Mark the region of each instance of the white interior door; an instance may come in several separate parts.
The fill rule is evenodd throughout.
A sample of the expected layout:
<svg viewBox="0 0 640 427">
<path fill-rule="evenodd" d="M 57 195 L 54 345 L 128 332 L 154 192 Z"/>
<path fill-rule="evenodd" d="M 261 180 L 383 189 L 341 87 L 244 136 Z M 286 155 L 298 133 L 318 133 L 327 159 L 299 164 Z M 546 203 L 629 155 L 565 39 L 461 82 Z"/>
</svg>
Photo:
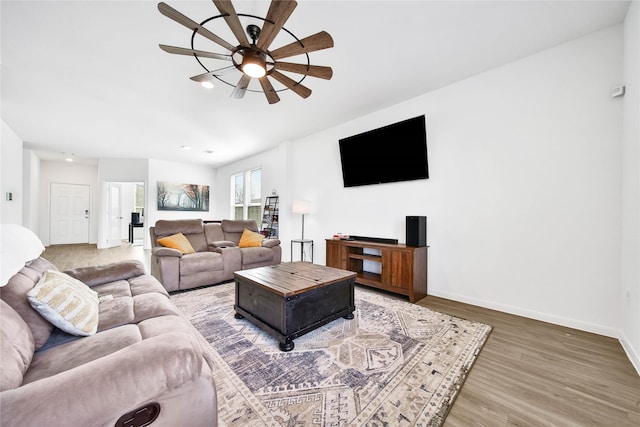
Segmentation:
<svg viewBox="0 0 640 427">
<path fill-rule="evenodd" d="M 68 244 L 89 243 L 90 207 L 90 185 L 51 183 L 50 193 L 51 197 L 50 206 L 50 244 Z"/>
<path fill-rule="evenodd" d="M 107 246 L 111 247 L 119 245 L 122 243 L 122 221 L 123 217 L 121 212 L 122 198 L 122 185 L 119 183 L 114 183 L 112 182 L 108 184 L 108 198 L 107 196 L 108 203 L 107 210 L 108 214 L 107 241 Z"/>
</svg>

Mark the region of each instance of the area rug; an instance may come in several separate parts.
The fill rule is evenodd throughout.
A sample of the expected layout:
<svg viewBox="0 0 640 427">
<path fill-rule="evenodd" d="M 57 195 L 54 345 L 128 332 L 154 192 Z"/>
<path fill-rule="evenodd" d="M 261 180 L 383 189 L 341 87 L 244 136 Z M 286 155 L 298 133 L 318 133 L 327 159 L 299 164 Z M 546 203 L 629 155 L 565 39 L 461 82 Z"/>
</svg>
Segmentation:
<svg viewBox="0 0 640 427">
<path fill-rule="evenodd" d="M 469 371 L 491 330 L 490 326 L 453 317 L 360 287 L 355 290 L 356 312 L 353 320 L 339 319 L 294 340 L 295 348 L 290 352 L 280 351 L 276 340 L 246 320 L 234 318 L 234 282 L 175 294 L 171 298 L 209 344 L 207 352 L 213 366 L 218 395 L 218 422 L 223 426 L 438 426 L 442 424 Z"/>
</svg>

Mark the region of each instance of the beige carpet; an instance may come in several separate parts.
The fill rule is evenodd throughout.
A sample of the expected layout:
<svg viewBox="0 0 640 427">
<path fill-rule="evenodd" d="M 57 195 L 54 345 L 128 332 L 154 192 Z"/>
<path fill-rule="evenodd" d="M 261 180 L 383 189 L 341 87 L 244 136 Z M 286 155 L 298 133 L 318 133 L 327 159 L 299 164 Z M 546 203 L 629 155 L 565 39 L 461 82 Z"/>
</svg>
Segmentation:
<svg viewBox="0 0 640 427">
<path fill-rule="evenodd" d="M 276 340 L 244 319 L 234 319 L 234 283 L 228 283 L 172 295 L 173 300 L 209 343 L 210 358 L 215 366 L 215 379 L 218 392 L 219 421 L 222 426 L 362 426 L 368 425 L 413 426 L 437 426 L 442 424 L 470 369 L 491 330 L 490 326 L 449 316 L 360 287 L 356 288 L 356 309 L 354 320 L 338 319 L 295 340 L 295 350 L 281 353 Z"/>
</svg>

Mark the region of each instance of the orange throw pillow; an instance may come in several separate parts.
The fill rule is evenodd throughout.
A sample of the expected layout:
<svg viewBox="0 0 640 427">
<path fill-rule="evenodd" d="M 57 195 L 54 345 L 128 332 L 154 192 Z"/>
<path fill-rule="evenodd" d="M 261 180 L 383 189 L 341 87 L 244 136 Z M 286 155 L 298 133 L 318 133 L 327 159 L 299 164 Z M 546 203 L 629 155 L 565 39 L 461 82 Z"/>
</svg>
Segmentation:
<svg viewBox="0 0 640 427">
<path fill-rule="evenodd" d="M 245 228 L 239 242 L 239 248 L 254 247 L 261 247 L 264 236 L 259 233 L 253 232 Z"/>
<path fill-rule="evenodd" d="M 195 251 L 187 238 L 181 232 L 176 234 L 158 239 L 158 243 L 163 246 L 179 250 L 184 254 L 188 254 L 195 253 Z"/>
</svg>

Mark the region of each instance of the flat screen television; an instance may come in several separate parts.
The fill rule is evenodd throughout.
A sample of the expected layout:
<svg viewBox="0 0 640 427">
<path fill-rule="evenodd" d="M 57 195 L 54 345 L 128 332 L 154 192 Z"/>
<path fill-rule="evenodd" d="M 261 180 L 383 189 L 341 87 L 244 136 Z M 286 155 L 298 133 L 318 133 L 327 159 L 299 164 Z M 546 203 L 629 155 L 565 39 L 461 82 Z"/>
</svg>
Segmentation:
<svg viewBox="0 0 640 427">
<path fill-rule="evenodd" d="M 426 136 L 426 123 L 425 116 L 423 115 L 339 140 L 340 152 L 344 187 L 348 187 L 423 179 L 429 178 Z"/>
</svg>

